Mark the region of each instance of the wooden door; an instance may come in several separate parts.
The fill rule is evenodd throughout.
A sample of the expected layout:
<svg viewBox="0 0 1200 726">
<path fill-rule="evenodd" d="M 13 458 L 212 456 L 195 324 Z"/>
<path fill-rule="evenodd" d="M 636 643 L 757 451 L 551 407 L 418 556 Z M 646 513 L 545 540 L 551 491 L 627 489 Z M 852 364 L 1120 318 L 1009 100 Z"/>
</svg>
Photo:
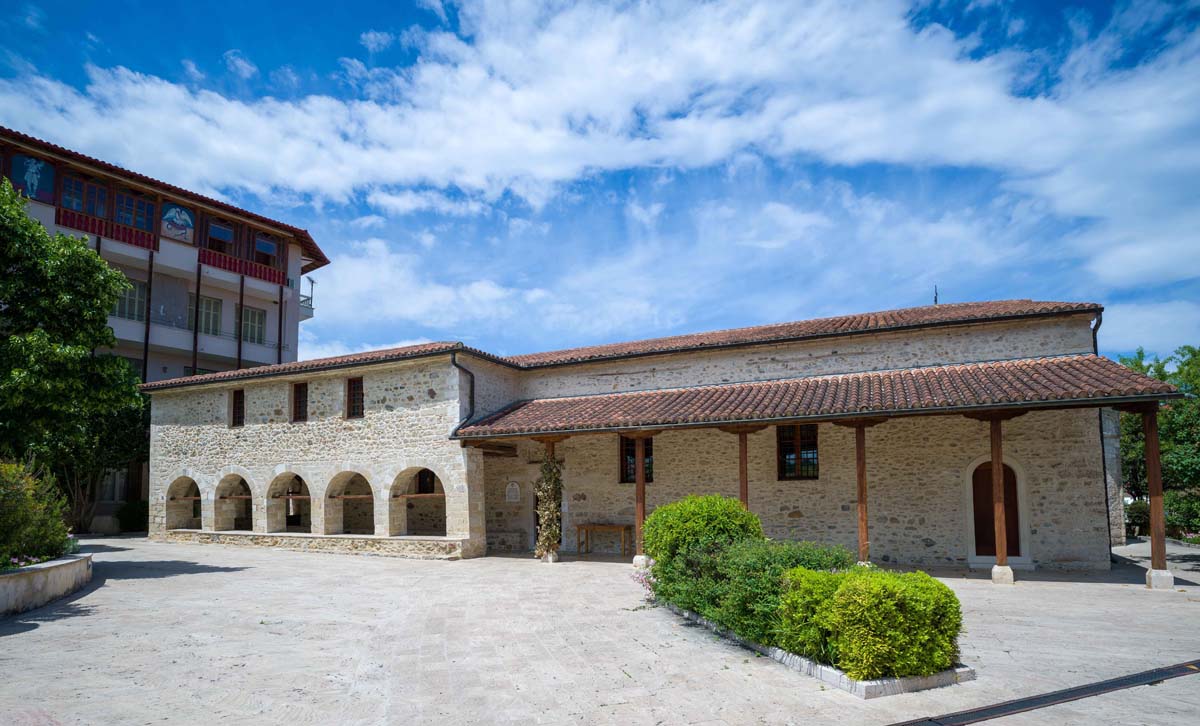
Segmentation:
<svg viewBox="0 0 1200 726">
<path fill-rule="evenodd" d="M 985 462 L 974 470 L 972 481 L 975 546 L 975 555 L 980 556 L 996 556 L 994 517 L 992 497 L 991 462 Z M 1020 530 L 1016 475 L 1012 468 L 1004 465 L 1004 481 L 1005 513 L 1007 536 L 1008 557 L 1020 556 Z"/>
</svg>

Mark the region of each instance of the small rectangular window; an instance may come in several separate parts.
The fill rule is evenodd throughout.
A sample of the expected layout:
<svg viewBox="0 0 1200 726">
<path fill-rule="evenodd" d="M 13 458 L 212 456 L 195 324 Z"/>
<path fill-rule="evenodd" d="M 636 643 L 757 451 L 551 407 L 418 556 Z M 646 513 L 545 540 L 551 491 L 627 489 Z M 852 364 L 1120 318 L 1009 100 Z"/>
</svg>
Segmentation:
<svg viewBox="0 0 1200 726">
<path fill-rule="evenodd" d="M 135 280 L 128 280 L 131 286 L 123 292 L 116 302 L 110 314 L 115 317 L 142 322 L 145 322 L 147 283 Z"/>
<path fill-rule="evenodd" d="M 249 307 L 243 307 L 241 313 L 241 333 L 243 341 L 259 344 L 264 344 L 266 324 L 266 310 Z"/>
<path fill-rule="evenodd" d="M 143 230 L 152 233 L 155 215 L 155 203 L 142 194 L 128 189 L 118 189 L 115 198 L 115 219 L 117 223 Z"/>
<path fill-rule="evenodd" d="M 221 335 L 222 300 L 205 296 L 200 296 L 199 329 L 201 333 L 217 336 Z M 189 302 L 187 320 L 189 331 L 195 327 L 196 315 L 196 299 L 194 293 L 189 293 Z"/>
<path fill-rule="evenodd" d="M 777 426 L 777 467 L 779 480 L 806 480 L 819 479 L 818 439 L 818 427 L 814 424 Z"/>
<path fill-rule="evenodd" d="M 306 422 L 308 419 L 308 382 L 294 383 L 292 389 L 292 422 Z"/>
<path fill-rule="evenodd" d="M 272 236 L 261 233 L 255 237 L 254 261 L 268 266 L 275 267 L 278 260 L 278 243 Z"/>
<path fill-rule="evenodd" d="M 64 176 L 62 183 L 62 188 L 60 206 L 66 209 L 78 212 L 82 212 L 84 208 L 84 184 L 83 180 L 76 177 Z"/>
<path fill-rule="evenodd" d="M 244 426 L 245 418 L 245 407 L 244 390 L 239 389 L 232 392 L 232 396 L 231 427 L 240 427 Z"/>
<path fill-rule="evenodd" d="M 347 379 L 346 397 L 347 395 L 346 418 L 362 418 L 364 415 L 364 395 L 363 378 L 359 377 Z"/>
<path fill-rule="evenodd" d="M 234 246 L 234 228 L 232 224 L 226 222 L 215 220 L 211 220 L 208 225 L 207 244 L 207 248 L 224 254 L 233 254 Z"/>
<path fill-rule="evenodd" d="M 635 465 L 636 461 L 636 439 L 621 436 L 619 440 L 620 470 L 620 483 L 635 483 L 636 479 Z M 644 456 L 645 480 L 648 484 L 653 481 L 653 438 L 646 438 Z"/>
</svg>

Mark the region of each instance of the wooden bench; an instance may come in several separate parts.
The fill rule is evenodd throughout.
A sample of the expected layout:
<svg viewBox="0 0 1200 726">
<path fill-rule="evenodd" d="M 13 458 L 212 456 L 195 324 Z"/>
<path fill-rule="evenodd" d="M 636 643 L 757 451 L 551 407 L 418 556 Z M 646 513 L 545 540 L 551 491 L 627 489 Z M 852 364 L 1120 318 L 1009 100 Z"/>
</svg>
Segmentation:
<svg viewBox="0 0 1200 726">
<path fill-rule="evenodd" d="M 633 545 L 633 525 L 626 524 L 586 523 L 577 525 L 577 553 L 582 554 L 591 553 L 591 536 L 592 532 L 614 531 L 620 534 L 622 556 L 627 556 Z"/>
</svg>

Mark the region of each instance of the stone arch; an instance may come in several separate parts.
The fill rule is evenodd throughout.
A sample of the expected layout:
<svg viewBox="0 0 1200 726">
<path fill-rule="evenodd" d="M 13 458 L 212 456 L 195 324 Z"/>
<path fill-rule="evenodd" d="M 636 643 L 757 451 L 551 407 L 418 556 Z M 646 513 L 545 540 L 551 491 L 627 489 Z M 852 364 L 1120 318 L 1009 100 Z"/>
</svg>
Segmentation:
<svg viewBox="0 0 1200 726">
<path fill-rule="evenodd" d="M 270 484 L 265 495 L 266 533 L 282 532 L 313 532 L 314 512 L 311 492 L 304 478 L 290 470 L 277 475 Z"/>
<path fill-rule="evenodd" d="M 166 489 L 165 518 L 164 528 L 168 530 L 179 529 L 200 529 L 202 520 L 202 499 L 197 482 L 189 476 L 179 476 Z"/>
<path fill-rule="evenodd" d="M 253 491 L 247 479 L 238 473 L 227 473 L 218 483 L 213 494 L 213 530 L 218 531 L 238 530 L 243 531 L 253 531 Z"/>
<path fill-rule="evenodd" d="M 367 477 L 359 471 L 350 470 L 340 472 L 329 481 L 324 498 L 324 534 L 346 534 L 373 535 L 375 531 L 374 513 L 375 509 L 375 493 Z"/>
<path fill-rule="evenodd" d="M 1006 452 L 1003 457 L 1003 464 L 1015 474 L 1018 505 L 1019 541 L 1020 556 L 1008 556 L 1009 565 L 1016 567 L 1029 567 L 1032 563 L 1030 548 L 1030 497 L 1028 493 L 1029 479 L 1026 469 L 1019 459 L 1013 457 Z M 990 453 L 975 457 L 966 467 L 961 478 L 962 506 L 966 537 L 965 547 L 968 554 L 968 565 L 972 567 L 989 566 L 995 562 L 995 556 L 980 556 L 976 554 L 973 477 L 976 469 L 985 464 L 990 464 L 991 458 Z"/>
<path fill-rule="evenodd" d="M 433 470 L 427 467 L 413 466 L 402 471 L 394 478 L 388 499 L 389 505 L 388 530 L 390 536 L 407 535 L 446 536 L 446 492 L 440 476 Z"/>
</svg>

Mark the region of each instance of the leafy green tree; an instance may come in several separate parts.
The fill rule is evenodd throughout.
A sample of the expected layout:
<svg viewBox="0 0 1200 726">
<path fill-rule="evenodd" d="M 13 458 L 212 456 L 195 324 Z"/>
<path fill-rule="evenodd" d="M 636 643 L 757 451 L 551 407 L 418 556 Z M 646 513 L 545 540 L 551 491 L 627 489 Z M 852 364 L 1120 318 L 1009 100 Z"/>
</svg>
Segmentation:
<svg viewBox="0 0 1200 726">
<path fill-rule="evenodd" d="M 109 313 L 128 284 L 123 274 L 103 261 L 81 238 L 50 234 L 24 211 L 25 201 L 5 179 L 0 184 L 0 457 L 33 461 L 54 474 L 70 499 L 70 518 L 77 531 L 87 531 L 96 491 L 105 470 L 126 464 L 145 449 L 144 401 L 137 389 L 138 378 L 125 359 L 100 352 L 113 347 L 116 340 L 106 321 Z"/>
<path fill-rule="evenodd" d="M 1187 345 L 1177 349 L 1173 355 L 1161 360 L 1156 357 L 1148 360 L 1144 350 L 1139 348 L 1135 355 L 1121 358 L 1121 363 L 1132 369 L 1177 386 L 1187 397 L 1169 402 L 1159 411 L 1159 425 L 1163 485 L 1165 490 L 1200 490 L 1200 383 L 1200 347 Z M 1143 499 L 1147 494 L 1146 474 L 1144 464 L 1144 440 L 1140 415 L 1121 414 L 1121 449 L 1123 481 L 1130 496 Z"/>
</svg>

